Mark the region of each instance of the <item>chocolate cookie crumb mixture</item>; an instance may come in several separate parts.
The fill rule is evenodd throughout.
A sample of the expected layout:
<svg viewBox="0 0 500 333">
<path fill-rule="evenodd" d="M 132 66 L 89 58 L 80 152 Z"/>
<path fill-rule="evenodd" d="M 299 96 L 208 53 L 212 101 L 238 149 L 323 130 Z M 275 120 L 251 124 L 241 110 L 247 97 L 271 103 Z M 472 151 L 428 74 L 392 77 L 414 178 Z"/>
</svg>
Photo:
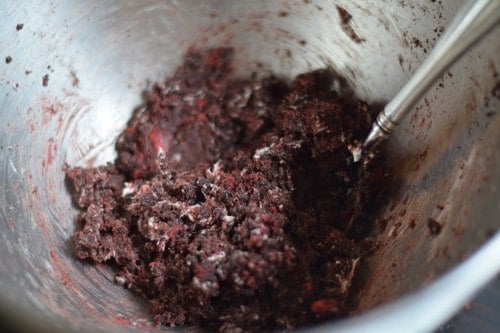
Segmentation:
<svg viewBox="0 0 500 333">
<path fill-rule="evenodd" d="M 83 229 L 73 234 L 78 257 L 96 262 L 107 262 L 116 269 L 118 283 L 143 295 L 150 302 L 155 321 L 169 325 L 192 324 L 223 331 L 289 329 L 321 320 L 343 316 L 349 312 L 351 285 L 359 265 L 371 246 L 367 239 L 379 200 L 380 184 L 386 181 L 386 173 L 379 160 L 368 164 L 352 163 L 351 147 L 362 140 L 370 129 L 373 113 L 363 101 L 342 101 L 330 88 L 334 77 L 326 71 L 316 71 L 298 76 L 290 86 L 272 77 L 261 80 L 241 80 L 230 77 L 232 52 L 228 49 L 212 49 L 202 52 L 190 51 L 183 64 L 171 78 L 154 86 L 143 109 L 135 115 L 117 141 L 118 157 L 115 164 L 93 168 L 68 168 L 66 172 L 74 191 L 73 198 L 81 211 L 78 217 Z"/>
</svg>

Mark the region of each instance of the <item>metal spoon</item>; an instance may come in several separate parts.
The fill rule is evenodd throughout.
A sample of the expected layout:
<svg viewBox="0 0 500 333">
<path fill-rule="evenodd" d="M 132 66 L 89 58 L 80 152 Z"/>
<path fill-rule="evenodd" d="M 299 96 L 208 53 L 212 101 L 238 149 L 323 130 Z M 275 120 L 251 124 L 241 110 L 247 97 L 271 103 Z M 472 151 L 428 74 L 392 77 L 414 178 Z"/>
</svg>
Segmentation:
<svg viewBox="0 0 500 333">
<path fill-rule="evenodd" d="M 497 25 L 500 20 L 500 0 L 472 0 L 465 3 L 451 23 L 443 36 L 415 73 L 399 92 L 385 107 L 378 115 L 369 134 L 364 143 L 361 151 L 354 155 L 354 161 L 359 161 L 362 152 L 365 156 L 369 150 L 391 134 L 400 122 L 409 112 L 441 75 L 466 51 Z"/>
</svg>

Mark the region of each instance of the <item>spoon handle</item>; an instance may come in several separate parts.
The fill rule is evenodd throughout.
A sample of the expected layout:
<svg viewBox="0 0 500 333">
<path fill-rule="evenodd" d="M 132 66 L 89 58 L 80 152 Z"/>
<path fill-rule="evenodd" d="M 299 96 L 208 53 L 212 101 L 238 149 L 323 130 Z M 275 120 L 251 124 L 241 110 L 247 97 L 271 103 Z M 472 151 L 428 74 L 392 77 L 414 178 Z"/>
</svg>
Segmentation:
<svg viewBox="0 0 500 333">
<path fill-rule="evenodd" d="M 435 82 L 460 56 L 498 24 L 500 20 L 500 0 L 473 0 L 467 1 L 450 24 L 442 37 L 411 78 L 378 115 L 368 136 L 363 145 L 363 150 L 380 140 L 388 137 L 394 130 L 399 123 L 409 112 Z"/>
</svg>

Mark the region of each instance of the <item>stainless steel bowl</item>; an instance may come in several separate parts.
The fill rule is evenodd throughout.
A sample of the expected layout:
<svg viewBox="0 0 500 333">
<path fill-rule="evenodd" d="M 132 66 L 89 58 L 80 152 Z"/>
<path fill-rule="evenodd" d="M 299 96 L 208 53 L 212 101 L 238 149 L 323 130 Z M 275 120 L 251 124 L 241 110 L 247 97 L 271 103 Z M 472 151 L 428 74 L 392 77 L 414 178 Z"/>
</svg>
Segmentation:
<svg viewBox="0 0 500 333">
<path fill-rule="evenodd" d="M 9 1 L 0 1 L 0 51 L 2 58 L 11 57 L 11 62 L 0 64 L 0 309 L 15 327 L 53 330 L 153 330 L 146 307 L 131 294 L 113 282 L 113 273 L 105 267 L 86 265 L 74 259 L 70 240 L 76 215 L 64 183 L 63 165 L 98 165 L 114 159 L 114 141 L 133 111 L 141 102 L 141 91 L 173 71 L 187 48 L 226 45 L 235 47 L 237 75 L 272 71 L 287 78 L 315 68 L 330 66 L 345 77 L 359 97 L 373 103 L 386 103 L 409 77 L 438 38 L 460 4 L 456 1 L 418 1 L 402 0 L 374 1 L 176 1 Z M 498 268 L 500 213 L 500 132 L 499 100 L 500 32 L 499 27 L 455 65 L 427 95 L 391 139 L 390 160 L 397 168 L 398 187 L 393 189 L 395 203 L 386 208 L 377 224 L 380 230 L 377 241 L 382 245 L 367 261 L 369 276 L 361 293 L 356 315 L 349 319 L 319 327 L 347 331 L 377 330 L 420 331 L 434 329 L 460 307 L 462 303 L 490 279 Z M 443 226 L 439 235 L 431 235 L 427 226 L 428 218 L 436 219 Z M 352 18 L 343 25 L 338 7 L 346 9 Z"/>
</svg>

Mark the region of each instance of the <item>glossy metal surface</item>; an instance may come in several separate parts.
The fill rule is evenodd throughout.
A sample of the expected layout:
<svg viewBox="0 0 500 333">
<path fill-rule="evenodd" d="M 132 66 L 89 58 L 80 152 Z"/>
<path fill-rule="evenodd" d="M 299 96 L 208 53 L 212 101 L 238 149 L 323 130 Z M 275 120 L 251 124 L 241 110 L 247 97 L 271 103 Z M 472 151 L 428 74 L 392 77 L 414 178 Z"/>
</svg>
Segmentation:
<svg viewBox="0 0 500 333">
<path fill-rule="evenodd" d="M 381 139 L 387 138 L 395 129 L 401 121 L 413 108 L 436 81 L 459 57 L 500 23 L 500 0 L 473 0 L 464 4 L 447 28 L 445 33 L 411 78 L 378 115 L 372 129 L 363 145 L 367 149 Z"/>
<path fill-rule="evenodd" d="M 70 237 L 75 227 L 76 210 L 72 206 L 64 181 L 63 165 L 98 165 L 114 159 L 113 142 L 135 108 L 141 104 L 141 91 L 173 71 L 189 46 L 231 45 L 235 48 L 237 75 L 271 71 L 289 78 L 301 72 L 329 65 L 343 75 L 359 97 L 383 106 L 411 76 L 459 6 L 459 1 L 297 1 L 154 1 L 7 1 L 0 2 L 0 230 L 0 311 L 8 315 L 14 324 L 25 328 L 96 331 L 153 330 L 145 307 L 128 292 L 113 282 L 113 273 L 105 267 L 88 265 L 74 259 Z M 407 332 L 422 320 L 432 327 L 459 308 L 463 299 L 485 283 L 485 275 L 460 265 L 499 229 L 500 203 L 500 128 L 498 78 L 500 40 L 498 28 L 449 70 L 395 132 L 388 151 L 390 160 L 397 167 L 396 184 L 387 184 L 395 200 L 382 214 L 388 223 L 377 222 L 379 248 L 365 260 L 369 274 L 361 291 L 358 312 L 376 308 L 375 315 L 368 313 L 343 323 L 329 323 L 330 328 L 355 329 L 361 320 L 370 320 L 374 328 L 400 327 Z M 446 281 L 450 290 L 441 290 L 441 313 L 422 307 L 438 285 L 433 282 Z M 340 19 L 336 5 L 344 8 L 352 15 L 349 25 L 362 41 L 354 42 Z M 466 268 L 463 279 L 440 280 L 443 274 L 454 267 Z M 431 216 L 443 225 L 439 235 L 431 236 L 426 225 Z M 483 263 L 494 259 L 489 251 L 477 252 Z M 400 299 L 415 291 L 420 298 Z M 421 317 L 414 312 L 416 308 L 424 312 Z M 13 59 L 8 64 L 2 60 L 8 56 Z M 461 289 L 460 297 L 449 297 Z M 388 309 L 377 306 L 388 302 Z"/>
</svg>

